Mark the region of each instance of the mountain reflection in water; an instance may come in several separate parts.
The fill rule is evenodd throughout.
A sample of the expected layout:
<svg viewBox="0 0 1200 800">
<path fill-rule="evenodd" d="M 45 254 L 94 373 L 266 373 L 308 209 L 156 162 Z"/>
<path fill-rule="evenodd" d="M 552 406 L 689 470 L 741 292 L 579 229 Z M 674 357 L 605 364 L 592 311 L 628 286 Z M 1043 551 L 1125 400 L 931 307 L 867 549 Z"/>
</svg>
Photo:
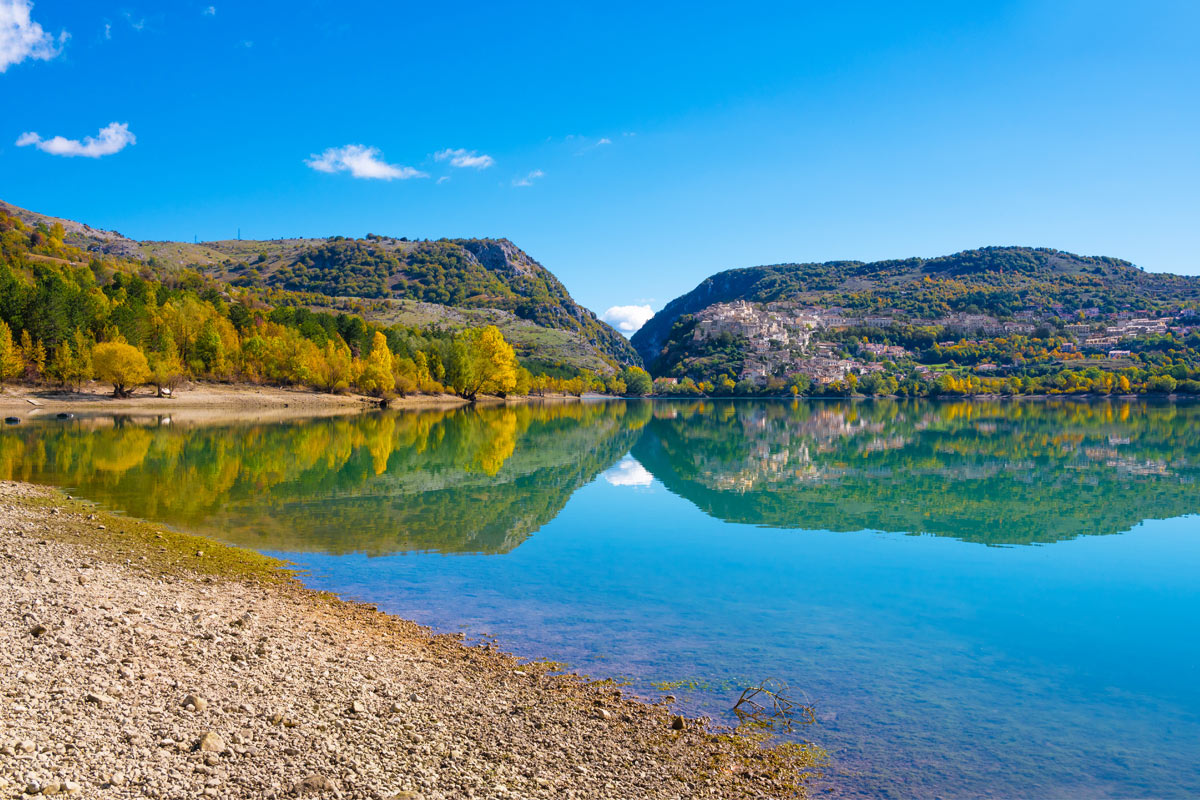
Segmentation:
<svg viewBox="0 0 1200 800">
<path fill-rule="evenodd" d="M 517 405 L 265 424 L 184 425 L 151 418 L 44 420 L 0 430 L 0 477 L 54 484 L 115 509 L 284 556 L 302 568 L 306 583 L 443 630 L 489 631 L 515 652 L 558 660 L 585 674 L 623 678 L 642 696 L 677 695 L 679 709 L 733 724 L 729 710 L 744 688 L 777 677 L 817 706 L 818 722 L 802 731 L 832 753 L 831 786 L 842 798 L 1200 797 L 1200 690 L 1196 681 L 1200 554 L 1195 513 L 1200 510 L 1200 406 L 1125 402 L 1064 402 L 876 402 L 622 401 Z"/>
<path fill-rule="evenodd" d="M 802 403 L 711 401 L 682 402 L 614 401 L 389 413 L 285 423 L 200 426 L 163 425 L 153 418 L 85 418 L 27 425 L 0 433 L 0 477 L 64 485 L 109 507 L 267 551 L 382 554 L 398 552 L 505 553 L 558 514 L 573 493 L 602 473 L 615 485 L 646 486 L 654 479 L 717 519 L 770 527 L 927 533 L 989 544 L 1026 544 L 1125 531 L 1144 519 L 1177 517 L 1200 510 L 1196 481 L 1200 468 L 1200 406 L 1136 402 L 953 402 L 899 401 Z"/>
</svg>

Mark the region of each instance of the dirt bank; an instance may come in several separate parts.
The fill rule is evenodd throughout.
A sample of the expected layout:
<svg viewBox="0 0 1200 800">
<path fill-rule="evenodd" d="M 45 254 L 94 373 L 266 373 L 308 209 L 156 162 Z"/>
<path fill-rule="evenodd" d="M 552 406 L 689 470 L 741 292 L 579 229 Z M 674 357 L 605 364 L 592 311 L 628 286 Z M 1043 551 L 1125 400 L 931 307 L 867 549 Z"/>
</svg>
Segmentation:
<svg viewBox="0 0 1200 800">
<path fill-rule="evenodd" d="M 103 512 L 46 488 L 0 482 L 0 797 L 63 792 L 92 797 L 284 797 L 300 795 L 357 798 L 649 798 L 792 796 L 813 754 L 799 747 L 763 749 L 751 739 L 712 732 L 696 721 L 677 719 L 666 703 L 651 705 L 624 698 L 617 686 L 550 674 L 550 664 L 527 664 L 495 650 L 473 647 L 388 615 L 303 588 L 267 557 Z"/>
<path fill-rule="evenodd" d="M 0 415 L 22 419 L 59 413 L 96 414 L 169 415 L 197 421 L 210 421 L 235 417 L 243 419 L 270 420 L 358 413 L 379 408 L 379 399 L 355 394 L 327 394 L 307 390 L 246 385 L 196 384 L 179 389 L 173 398 L 158 398 L 152 389 L 141 389 L 131 397 L 116 399 L 106 387 L 94 384 L 79 392 L 69 393 L 25 387 L 8 387 L 0 395 Z M 397 397 L 390 402 L 391 408 L 443 408 L 463 405 L 466 401 L 452 395 Z"/>
</svg>

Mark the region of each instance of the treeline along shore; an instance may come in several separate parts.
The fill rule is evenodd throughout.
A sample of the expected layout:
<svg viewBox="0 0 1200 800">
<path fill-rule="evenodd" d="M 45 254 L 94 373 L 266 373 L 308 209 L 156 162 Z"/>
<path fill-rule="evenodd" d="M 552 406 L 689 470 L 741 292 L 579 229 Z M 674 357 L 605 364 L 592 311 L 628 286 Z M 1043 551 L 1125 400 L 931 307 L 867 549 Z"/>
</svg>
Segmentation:
<svg viewBox="0 0 1200 800">
<path fill-rule="evenodd" d="M 795 797 L 823 754 L 802 745 L 766 746 L 756 737 L 710 729 L 704 722 L 676 716 L 668 702 L 648 703 L 624 696 L 618 685 L 555 673 L 556 664 L 524 661 L 486 646 L 474 646 L 358 604 L 304 589 L 277 560 L 110 513 L 47 488 L 6 481 L 0 484 L 0 604 L 0 794 L 7 796 L 60 794 L 103 797 L 269 797 L 318 796 L 363 798 L 556 797 L 594 798 Z"/>
<path fill-rule="evenodd" d="M 604 373 L 563 362 L 549 362 L 533 349 L 519 355 L 496 325 L 410 325 L 366 319 L 363 304 L 346 300 L 343 310 L 315 310 L 334 302 L 330 297 L 281 289 L 240 287 L 193 269 L 160 267 L 124 256 L 91 251 L 72 243 L 62 222 L 30 224 L 0 209 L 0 381 L 74 391 L 94 380 L 111 386 L 113 395 L 122 398 L 141 386 L 152 386 L 158 394 L 170 394 L 185 380 L 303 388 L 334 394 L 351 391 L 384 399 L 452 393 L 471 402 L 480 396 L 574 394 L 595 391 L 649 393 L 650 375 L 634 364 L 610 358 L 597 362 Z"/>
<path fill-rule="evenodd" d="M 602 394 L 618 396 L 759 397 L 1134 395 L 1200 396 L 1200 277 L 1148 274 L 1116 259 L 1084 257 L 1041 248 L 986 248 L 930 260 L 781 265 L 720 273 L 666 306 L 629 342 L 573 301 L 554 277 L 505 241 L 414 242 L 370 235 L 364 240 L 286 240 L 187 247 L 180 243 L 144 243 L 0 204 L 0 382 L 71 392 L 97 381 L 120 398 L 144 386 L 169 395 L 183 383 L 236 384 L 375 397 L 382 401 L 453 394 L 461 398 Z"/>
</svg>

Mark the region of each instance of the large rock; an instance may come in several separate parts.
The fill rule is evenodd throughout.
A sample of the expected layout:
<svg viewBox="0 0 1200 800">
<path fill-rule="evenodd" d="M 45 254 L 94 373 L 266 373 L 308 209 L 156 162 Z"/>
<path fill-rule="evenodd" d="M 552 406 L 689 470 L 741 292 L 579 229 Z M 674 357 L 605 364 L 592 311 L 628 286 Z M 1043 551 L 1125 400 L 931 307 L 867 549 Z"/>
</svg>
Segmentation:
<svg viewBox="0 0 1200 800">
<path fill-rule="evenodd" d="M 213 731 L 209 731 L 202 736 L 198 744 L 198 749 L 203 752 L 211 752 L 218 753 L 222 752 L 227 748 L 223 738 Z"/>
<path fill-rule="evenodd" d="M 336 793 L 337 789 L 336 784 L 328 778 L 320 774 L 314 773 L 302 779 L 295 787 L 294 792 L 301 795 L 308 794 Z"/>
</svg>

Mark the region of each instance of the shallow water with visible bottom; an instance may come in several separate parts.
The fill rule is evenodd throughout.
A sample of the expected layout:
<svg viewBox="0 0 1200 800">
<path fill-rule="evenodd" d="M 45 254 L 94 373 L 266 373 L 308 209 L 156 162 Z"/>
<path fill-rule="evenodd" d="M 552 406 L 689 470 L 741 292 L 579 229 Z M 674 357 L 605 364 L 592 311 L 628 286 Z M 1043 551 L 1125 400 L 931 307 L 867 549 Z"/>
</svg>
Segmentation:
<svg viewBox="0 0 1200 800">
<path fill-rule="evenodd" d="M 282 556 L 306 569 L 305 582 L 445 630 L 496 638 L 505 650 L 558 661 L 594 677 L 619 677 L 644 697 L 674 694 L 683 710 L 733 724 L 732 707 L 745 687 L 768 683 L 813 708 L 817 721 L 792 733 L 828 749 L 831 762 L 818 786 L 849 797 L 1184 798 L 1200 793 L 1200 406 L 1132 402 L 653 402 L 641 401 L 385 414 L 298 423 L 187 426 L 159 418 L 45 420 L 0 432 L 0 475 L 58 485 L 118 510 Z"/>
</svg>

